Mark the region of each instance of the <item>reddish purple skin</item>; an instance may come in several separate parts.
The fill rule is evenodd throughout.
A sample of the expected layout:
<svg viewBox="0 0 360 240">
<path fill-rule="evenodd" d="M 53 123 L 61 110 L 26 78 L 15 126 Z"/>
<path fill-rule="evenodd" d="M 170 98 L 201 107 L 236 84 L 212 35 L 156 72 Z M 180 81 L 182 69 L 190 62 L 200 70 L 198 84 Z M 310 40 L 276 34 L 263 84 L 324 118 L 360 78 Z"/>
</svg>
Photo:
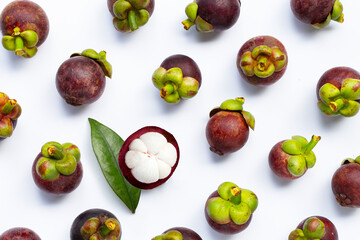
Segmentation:
<svg viewBox="0 0 360 240">
<path fill-rule="evenodd" d="M 296 18 L 305 23 L 310 24 L 315 24 L 324 22 L 328 16 L 332 12 L 332 8 L 333 8 L 335 0 L 291 0 L 291 8 L 293 13 L 296 17 Z"/>
<path fill-rule="evenodd" d="M 1 21 L 1 30 L 3 35 L 12 35 L 15 27 L 19 27 L 21 32 L 27 30 L 31 30 L 35 31 L 38 35 L 39 40 L 36 46 L 40 46 L 46 39 L 48 35 L 49 31 L 49 21 L 46 14 L 42 8 L 37 4 L 31 1 L 23 0 L 18 0 L 10 3 L 6 6 L 2 12 L 0 17 Z"/>
<path fill-rule="evenodd" d="M 123 144 L 120 151 L 119 156 L 119 166 L 121 170 L 123 175 L 129 183 L 138 188 L 143 189 L 152 189 L 164 183 L 171 177 L 177 166 L 179 161 L 180 153 L 178 144 L 175 138 L 172 134 L 161 128 L 154 126 L 148 126 L 140 129 L 135 132 L 128 137 Z M 143 183 L 134 178 L 131 172 L 131 169 L 126 166 L 125 159 L 125 155 L 129 150 L 129 146 L 133 140 L 148 132 L 156 132 L 162 134 L 167 140 L 170 143 L 175 147 L 177 153 L 177 157 L 176 162 L 172 168 L 170 174 L 165 178 L 149 184 Z"/>
<path fill-rule="evenodd" d="M 337 169 L 333 176 L 331 184 L 333 192 L 335 196 L 337 201 L 340 205 L 344 207 L 359 208 L 360 206 L 360 164 L 356 163 L 345 163 L 341 167 Z"/>
<path fill-rule="evenodd" d="M 177 67 L 181 69 L 183 74 L 183 77 L 191 77 L 195 79 L 199 82 L 199 87 L 200 89 L 202 79 L 200 70 L 198 66 L 194 60 L 187 56 L 179 54 L 175 55 L 173 55 L 167 58 L 161 63 L 161 67 L 162 67 L 167 70 L 171 69 L 172 68 Z"/>
<path fill-rule="evenodd" d="M 107 4 L 109 11 L 114 18 L 115 16 L 115 14 L 113 12 L 113 7 L 114 3 L 118 0 L 107 0 Z M 155 2 L 154 0 L 150 0 L 150 1 L 149 5 L 144 9 L 147 10 L 150 16 L 151 16 L 154 10 Z"/>
<path fill-rule="evenodd" d="M 83 212 L 75 218 L 72 224 L 70 232 L 70 239 L 73 240 L 83 240 L 83 238 L 80 232 L 81 227 L 83 226 L 85 222 L 91 218 L 96 218 L 94 217 L 101 219 L 101 218 L 106 219 L 113 218 L 118 220 L 115 215 L 108 211 L 103 209 L 90 209 Z M 120 232 L 120 237 L 121 235 L 121 230 Z"/>
<path fill-rule="evenodd" d="M 325 236 L 319 240 L 338 240 L 338 235 L 337 230 L 334 224 L 328 219 L 324 217 L 320 216 L 312 216 L 303 220 L 297 227 L 297 229 L 303 229 L 303 226 L 306 221 L 310 218 L 316 217 L 317 218 L 323 222 L 325 226 Z"/>
<path fill-rule="evenodd" d="M 240 112 L 224 111 L 219 111 L 210 117 L 206 127 L 206 137 L 208 142 L 210 146 L 210 150 L 219 155 L 230 153 L 237 151 L 243 147 L 247 141 L 249 134 L 249 128 L 244 118 Z"/>
<path fill-rule="evenodd" d="M 183 238 L 183 240 L 202 240 L 202 239 L 196 232 L 191 229 L 183 227 L 173 227 L 175 228 L 171 228 L 165 231 L 164 233 L 175 230 L 181 233 Z"/>
<path fill-rule="evenodd" d="M 317 84 L 316 88 L 317 100 L 321 100 L 319 93 L 320 88 L 325 84 L 328 83 L 332 84 L 340 90 L 343 81 L 348 78 L 359 79 L 360 81 L 360 73 L 353 69 L 348 67 L 336 67 L 328 70 L 322 75 Z M 359 100 L 356 101 L 360 102 Z"/>
<path fill-rule="evenodd" d="M 36 158 L 33 163 L 32 168 L 32 174 L 35 184 L 42 190 L 51 194 L 56 195 L 62 195 L 70 193 L 78 187 L 82 179 L 83 173 L 83 168 L 80 160 L 77 164 L 76 169 L 74 173 L 70 175 L 64 175 L 60 174 L 60 175 L 57 179 L 50 181 L 43 180 L 37 173 L 36 170 L 36 164 L 39 159 L 40 158 L 44 156 L 40 153 Z"/>
<path fill-rule="evenodd" d="M 258 36 L 248 40 L 248 41 L 243 44 L 238 53 L 237 58 L 237 62 L 236 60 L 238 70 L 243 79 L 247 81 L 249 83 L 253 85 L 260 85 L 265 86 L 273 84 L 281 78 L 285 72 L 286 68 L 287 68 L 288 58 L 287 52 L 284 46 L 280 41 L 275 38 L 271 36 Z M 281 71 L 275 72 L 270 76 L 266 78 L 260 78 L 255 75 L 251 77 L 245 75 L 242 70 L 240 66 L 240 64 L 241 58 L 244 53 L 248 51 L 252 52 L 253 49 L 261 45 L 265 45 L 271 48 L 275 46 L 279 48 L 286 56 L 286 61 L 285 66 Z"/>
<path fill-rule="evenodd" d="M 205 216 L 208 223 L 212 228 L 218 232 L 225 234 L 236 234 L 241 232 L 246 229 L 249 225 L 252 219 L 252 215 L 251 213 L 250 217 L 246 223 L 239 225 L 231 221 L 229 223 L 225 224 L 221 224 L 214 222 L 208 214 L 206 209 L 207 209 L 208 200 L 215 197 L 219 197 L 219 195 L 217 191 L 214 191 L 208 198 L 205 207 Z"/>
<path fill-rule="evenodd" d="M 12 228 L 6 231 L 1 235 L 0 236 L 0 240 L 41 240 L 39 236 L 33 231 L 31 229 L 20 227 L 15 227 L 17 228 Z"/>
<path fill-rule="evenodd" d="M 56 86 L 59 93 L 65 101 L 69 104 L 74 106 L 78 106 L 92 103 L 99 99 L 103 93 L 105 88 L 106 80 L 105 75 L 99 64 L 95 61 L 87 57 L 81 56 L 74 56 L 62 63 L 57 72 L 56 77 Z"/>
<path fill-rule="evenodd" d="M 268 157 L 269 165 L 271 169 L 275 174 L 281 178 L 285 179 L 290 180 L 296 179 L 302 176 L 306 173 L 307 169 L 305 171 L 302 175 L 298 176 L 294 176 L 289 172 L 287 168 L 288 160 L 291 156 L 282 150 L 281 145 L 287 140 L 282 140 L 284 141 L 281 141 L 275 145 L 273 147 L 270 152 Z"/>
<path fill-rule="evenodd" d="M 207 22 L 213 26 L 215 31 L 222 31 L 231 28 L 237 21 L 239 17 L 240 13 L 240 9 L 241 5 L 240 0 L 195 0 L 198 5 L 198 15 Z"/>
</svg>

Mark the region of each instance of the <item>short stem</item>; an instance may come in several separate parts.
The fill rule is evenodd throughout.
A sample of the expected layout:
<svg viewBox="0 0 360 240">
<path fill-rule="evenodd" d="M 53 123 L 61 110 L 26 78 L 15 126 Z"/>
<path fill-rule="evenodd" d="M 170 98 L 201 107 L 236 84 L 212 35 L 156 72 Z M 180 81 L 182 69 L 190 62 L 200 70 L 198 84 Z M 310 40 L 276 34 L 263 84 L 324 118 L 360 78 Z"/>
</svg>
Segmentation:
<svg viewBox="0 0 360 240">
<path fill-rule="evenodd" d="M 24 54 L 25 53 L 24 48 L 24 42 L 22 38 L 20 37 L 16 37 L 15 40 L 15 54 L 20 56 Z"/>
<path fill-rule="evenodd" d="M 187 20 L 182 21 L 182 25 L 183 24 L 185 29 L 188 30 L 192 27 L 195 23 L 189 19 L 185 19 Z"/>
<path fill-rule="evenodd" d="M 109 219 L 106 221 L 105 222 L 101 228 L 99 232 L 102 238 L 103 237 L 104 237 L 108 235 L 112 231 L 116 228 L 116 224 L 111 220 L 113 219 Z"/>
<path fill-rule="evenodd" d="M 48 154 L 53 158 L 57 160 L 62 159 L 64 156 L 62 151 L 63 150 L 56 147 L 57 146 L 51 145 L 53 146 L 49 146 L 47 149 Z"/>
<path fill-rule="evenodd" d="M 20 33 L 20 28 L 19 27 L 15 27 L 13 30 L 13 36 L 19 36 L 21 32 Z"/>
<path fill-rule="evenodd" d="M 305 155 L 310 153 L 312 150 L 320 140 L 321 138 L 322 137 L 318 136 L 313 135 L 310 141 L 303 149 L 303 151 Z"/>
<path fill-rule="evenodd" d="M 334 101 L 329 103 L 329 106 L 333 112 L 338 112 L 341 108 L 342 110 L 343 106 L 348 102 L 345 100 L 340 98 Z"/>
<path fill-rule="evenodd" d="M 229 200 L 231 200 L 229 201 L 237 205 L 238 204 L 240 204 L 241 200 L 241 189 L 238 187 L 233 187 L 230 189 L 230 193 L 231 193 Z"/>
<path fill-rule="evenodd" d="M 138 28 L 138 24 L 136 22 L 136 14 L 134 10 L 130 10 L 128 13 L 128 19 L 129 25 L 132 31 L 137 30 Z"/>
<path fill-rule="evenodd" d="M 168 83 L 160 90 L 160 94 L 162 98 L 164 98 L 168 96 L 174 92 L 175 90 L 174 86 L 172 85 L 174 84 Z"/>
<path fill-rule="evenodd" d="M 1 114 L 4 115 L 8 115 L 14 108 L 17 102 L 15 101 L 17 100 L 12 99 L 8 99 L 10 100 L 7 100 L 5 104 L 1 107 Z"/>
<path fill-rule="evenodd" d="M 268 63 L 268 57 L 262 56 L 258 59 L 257 66 L 260 71 L 265 71 L 267 69 Z"/>
</svg>

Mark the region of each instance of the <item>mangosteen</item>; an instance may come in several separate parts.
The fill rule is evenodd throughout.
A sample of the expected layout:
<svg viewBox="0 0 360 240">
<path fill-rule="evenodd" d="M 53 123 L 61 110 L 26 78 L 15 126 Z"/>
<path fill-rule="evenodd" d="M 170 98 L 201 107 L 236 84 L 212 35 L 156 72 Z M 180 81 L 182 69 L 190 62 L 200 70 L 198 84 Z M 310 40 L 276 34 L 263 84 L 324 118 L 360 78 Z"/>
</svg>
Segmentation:
<svg viewBox="0 0 360 240">
<path fill-rule="evenodd" d="M 154 126 L 148 126 L 140 129 L 129 136 L 122 145 L 119 155 L 119 166 L 123 175 L 129 183 L 138 188 L 145 189 L 152 189 L 166 182 L 172 175 L 178 164 L 180 154 L 178 144 L 176 140 L 172 134 L 161 128 Z"/>
<path fill-rule="evenodd" d="M 344 21 L 343 6 L 339 0 L 291 0 L 291 8 L 293 13 L 297 19 L 304 23 L 309 24 L 316 28 L 323 28 L 329 24 L 331 20 L 341 23 Z"/>
<path fill-rule="evenodd" d="M 317 84 L 316 91 L 318 102 L 318 107 L 325 115 L 330 116 L 341 115 L 346 117 L 350 117 L 355 115 L 359 111 L 360 93 L 360 74 L 355 70 L 351 68 L 347 67 L 336 67 L 330 69 L 323 74 L 319 80 Z"/>
<path fill-rule="evenodd" d="M 120 240 L 122 232 L 120 223 L 114 214 L 106 210 L 102 209 L 90 209 L 83 212 L 75 218 L 72 224 L 70 234 L 70 240 L 88 240 L 92 239 L 97 240 Z"/>
<path fill-rule="evenodd" d="M 106 81 L 105 76 L 111 78 L 112 72 L 112 67 L 106 59 L 106 52 L 102 51 L 98 53 L 94 50 L 90 49 L 86 49 L 81 53 L 72 54 L 69 59 L 62 63 L 57 72 L 56 77 L 56 86 L 59 93 L 64 100 L 69 104 L 74 106 L 78 106 L 92 103 L 99 99 L 103 93 Z"/>
<path fill-rule="evenodd" d="M 155 0 L 107 0 L 108 9 L 113 17 L 113 24 L 116 30 L 121 32 L 128 33 L 132 32 L 136 30 L 140 27 L 146 24 L 151 16 L 154 10 Z"/>
<path fill-rule="evenodd" d="M 278 176 L 281 178 L 291 180 L 298 178 L 304 175 L 308 168 L 312 168 L 316 162 L 316 156 L 312 150 L 319 141 L 321 137 L 313 135 L 309 143 L 304 137 L 300 136 L 294 136 L 289 140 L 285 140 L 281 141 L 274 145 L 269 154 L 268 159 L 271 170 Z"/>
<path fill-rule="evenodd" d="M 201 85 L 201 73 L 199 68 L 195 61 L 189 57 L 184 55 L 176 54 L 178 55 L 173 55 L 167 58 L 163 61 L 158 69 L 153 73 L 152 79 L 154 86 L 160 90 L 160 96 L 168 103 L 178 103 L 182 99 L 189 99 L 193 97 L 197 94 L 199 89 Z"/>
<path fill-rule="evenodd" d="M 196 232 L 191 229 L 184 227 L 175 227 L 167 230 L 161 235 L 152 238 L 152 240 L 202 240 L 202 239 Z"/>
<path fill-rule="evenodd" d="M 342 164 L 335 172 L 332 178 L 331 184 L 333 193 L 335 196 L 337 201 L 341 206 L 345 207 L 360 208 L 360 155 L 355 159 L 348 158 L 344 160 Z"/>
<path fill-rule="evenodd" d="M 11 136 L 16 126 L 17 120 L 20 116 L 22 111 L 21 107 L 15 99 L 9 99 L 8 95 L 4 93 L 0 92 L 0 140 L 4 139 Z"/>
<path fill-rule="evenodd" d="M 20 227 L 17 227 L 9 229 L 0 235 L 0 240 L 41 240 L 39 236 L 32 230 L 28 228 Z"/>
<path fill-rule="evenodd" d="M 206 219 L 209 224 L 212 228 L 218 232 L 225 234 L 235 234 L 240 232 L 247 228 L 251 221 L 252 216 L 258 205 L 258 198 L 252 191 L 238 187 L 236 184 L 229 182 L 224 182 L 218 187 L 217 191 L 214 191 L 208 198 L 205 207 L 205 213 Z"/>
<path fill-rule="evenodd" d="M 239 17 L 241 4 L 240 0 L 194 0 L 194 2 L 186 6 L 185 12 L 188 18 L 182 22 L 186 31 L 195 24 L 197 32 L 205 33 L 217 31 L 221 31 L 226 30 L 232 27 L 237 21 Z"/>
<path fill-rule="evenodd" d="M 236 62 L 238 70 L 243 79 L 249 83 L 255 85 L 269 85 L 274 83 L 280 79 L 283 75 L 287 67 L 288 59 L 287 51 L 284 46 L 280 41 L 275 38 L 271 36 L 258 36 L 248 40 L 248 41 L 243 44 L 238 53 Z"/>
<path fill-rule="evenodd" d="M 0 16 L 1 22 L 1 30 L 3 35 L 2 42 L 5 49 L 10 51 L 14 51 L 16 55 L 22 56 L 26 58 L 32 58 L 37 52 L 38 48 L 47 38 L 49 31 L 49 21 L 47 16 L 43 9 L 37 4 L 28 0 L 17 0 L 10 3 L 5 7 Z"/>
<path fill-rule="evenodd" d="M 338 234 L 336 228 L 332 222 L 328 219 L 324 217 L 320 216 L 312 216 L 305 219 L 299 224 L 295 230 L 291 232 L 288 238 L 288 240 L 300 240 L 298 239 L 307 240 L 317 239 L 320 240 L 338 240 Z"/>
<path fill-rule="evenodd" d="M 218 155 L 222 155 L 227 153 L 231 153 L 237 151 L 243 147 L 247 141 L 249 134 L 249 127 L 254 130 L 255 123 L 255 119 L 252 114 L 248 112 L 243 110 L 243 104 L 245 99 L 241 97 L 238 98 L 227 100 L 222 103 L 219 108 L 215 108 L 209 113 L 210 119 L 207 124 L 206 129 L 206 137 L 208 142 L 210 146 L 210 150 Z"/>
<path fill-rule="evenodd" d="M 42 146 L 41 151 L 34 160 L 32 168 L 32 174 L 35 184 L 41 189 L 49 193 L 56 195 L 60 195 L 72 192 L 74 190 L 78 187 L 82 179 L 83 173 L 83 169 L 80 160 L 80 152 L 78 147 L 71 143 L 60 144 L 52 141 L 53 142 L 48 142 Z"/>
</svg>

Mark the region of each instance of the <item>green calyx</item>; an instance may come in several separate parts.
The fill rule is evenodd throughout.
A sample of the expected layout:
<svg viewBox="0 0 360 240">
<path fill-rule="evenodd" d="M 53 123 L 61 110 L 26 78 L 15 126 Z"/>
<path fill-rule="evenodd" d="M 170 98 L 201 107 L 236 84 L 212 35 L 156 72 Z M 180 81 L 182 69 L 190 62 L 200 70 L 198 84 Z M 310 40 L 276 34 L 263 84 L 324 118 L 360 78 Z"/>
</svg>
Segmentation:
<svg viewBox="0 0 360 240">
<path fill-rule="evenodd" d="M 14 51 L 16 55 L 25 57 L 26 58 L 30 58 L 34 56 L 37 52 L 37 48 L 36 44 L 38 43 L 38 36 L 36 32 L 32 30 L 26 30 L 21 32 L 19 27 L 15 27 L 12 34 L 3 36 L 2 40 L 2 44 L 5 49 L 9 51 Z"/>
<path fill-rule="evenodd" d="M 175 230 L 170 230 L 172 231 L 169 231 L 161 235 L 157 236 L 151 239 L 154 240 L 182 240 L 184 239 L 182 235 L 179 231 Z"/>
<path fill-rule="evenodd" d="M 21 114 L 21 108 L 20 106 L 15 99 L 9 99 L 8 95 L 4 93 L 0 92 L 0 139 L 6 138 L 11 136 L 13 132 L 14 128 L 13 123 L 14 120 L 18 119 Z"/>
<path fill-rule="evenodd" d="M 113 12 L 115 16 L 113 20 L 114 27 L 121 32 L 127 33 L 132 32 L 136 30 L 147 23 L 150 17 L 149 13 L 146 9 L 150 3 L 150 0 L 119 0 L 114 3 L 113 8 Z"/>
<path fill-rule="evenodd" d="M 305 169 L 311 168 L 315 165 L 316 161 L 316 157 L 312 150 L 319 141 L 320 141 L 321 137 L 313 135 L 309 143 L 304 137 L 300 136 L 294 136 L 289 140 L 285 141 L 281 146 L 282 150 L 289 155 L 287 166 L 288 171 L 294 176 L 301 176 L 307 170 Z"/>
<path fill-rule="evenodd" d="M 355 115 L 358 113 L 360 106 L 358 101 L 360 100 L 360 80 L 358 79 L 346 78 L 342 83 L 340 90 L 335 86 L 333 84 L 329 83 L 324 84 L 319 90 L 319 95 L 321 100 L 317 103 L 319 108 L 324 114 L 329 115 L 341 115 L 346 117 L 350 117 Z"/>
<path fill-rule="evenodd" d="M 70 175 L 74 173 L 76 169 L 78 163 L 80 159 L 80 152 L 77 146 L 73 144 L 69 143 L 61 144 L 57 142 L 48 142 L 43 145 L 41 151 L 42 157 L 39 158 L 36 164 L 36 172 L 43 180 L 50 181 L 57 179 L 61 175 Z"/>
<path fill-rule="evenodd" d="M 286 64 L 286 56 L 279 48 L 275 46 L 271 48 L 265 45 L 261 45 L 256 47 L 251 51 L 244 52 L 240 60 L 240 67 L 245 75 L 249 77 L 256 76 L 260 78 L 266 78 L 270 76 L 275 72 L 278 72 L 285 68 Z"/>
<path fill-rule="evenodd" d="M 360 156 L 356 157 L 355 159 L 351 158 L 348 158 L 343 161 L 341 165 L 350 164 L 348 163 L 353 163 L 360 164 Z"/>
<path fill-rule="evenodd" d="M 204 33 L 212 32 L 215 30 L 214 29 L 213 25 L 209 23 L 199 16 L 198 15 L 198 5 L 196 2 L 192 2 L 194 3 L 190 3 L 185 9 L 185 12 L 188 18 L 182 22 L 184 29 L 188 30 L 189 29 L 194 25 L 196 26 L 196 30 L 199 32 Z"/>
<path fill-rule="evenodd" d="M 312 217 L 308 219 L 307 219 L 303 225 L 302 229 L 296 229 L 289 234 L 288 240 L 318 240 L 322 239 L 325 235 L 325 226 L 323 222 L 319 219 L 316 217 Z"/>
<path fill-rule="evenodd" d="M 184 77 L 181 69 L 177 67 L 172 68 L 167 70 L 160 66 L 152 75 L 152 79 L 154 86 L 160 90 L 160 96 L 168 103 L 178 103 L 182 99 L 188 99 L 194 97 L 197 93 L 199 89 L 199 82 L 195 78 L 189 77 Z"/>
<path fill-rule="evenodd" d="M 112 66 L 106 59 L 106 52 L 104 51 L 100 51 L 99 53 L 92 49 L 86 49 L 79 53 L 75 53 L 70 56 L 70 57 L 81 56 L 87 57 L 91 59 L 92 59 L 98 63 L 102 69 L 105 75 L 106 76 L 110 78 L 112 77 Z"/>
<path fill-rule="evenodd" d="M 94 217 L 89 219 L 84 223 L 80 229 L 80 233 L 84 240 L 114 240 L 118 239 L 121 234 L 121 230 L 119 221 L 117 219 L 113 218 L 100 218 Z"/>
<path fill-rule="evenodd" d="M 219 224 L 226 224 L 232 222 L 239 225 L 246 223 L 256 209 L 258 204 L 258 200 L 256 195 L 252 191 L 240 188 L 233 183 L 229 182 L 224 182 L 218 187 L 218 191 L 219 197 L 215 197 L 211 198 L 207 201 L 206 210 L 209 217 L 214 221 Z"/>
<path fill-rule="evenodd" d="M 332 20 L 341 23 L 345 22 L 344 21 L 343 7 L 342 3 L 338 0 L 336 0 L 334 3 L 332 10 L 327 17 L 323 22 L 319 23 L 312 24 L 313 27 L 318 29 L 326 27 L 331 21 Z"/>
</svg>

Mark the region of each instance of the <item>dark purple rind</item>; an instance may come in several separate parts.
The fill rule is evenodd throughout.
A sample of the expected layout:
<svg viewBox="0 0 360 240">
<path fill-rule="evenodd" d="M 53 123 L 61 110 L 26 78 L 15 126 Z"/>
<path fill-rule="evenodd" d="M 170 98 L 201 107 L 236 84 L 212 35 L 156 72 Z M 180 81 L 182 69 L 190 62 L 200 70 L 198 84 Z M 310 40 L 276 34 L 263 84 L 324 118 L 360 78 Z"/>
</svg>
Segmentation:
<svg viewBox="0 0 360 240">
<path fill-rule="evenodd" d="M 347 163 L 338 168 L 333 175 L 331 185 L 333 193 L 335 196 L 337 201 L 340 205 L 344 207 L 359 208 L 360 206 L 360 164 L 356 163 Z"/>
<path fill-rule="evenodd" d="M 83 240 L 83 238 L 81 234 L 80 235 L 80 230 L 81 228 L 88 219 L 96 217 L 97 218 L 102 218 L 106 219 L 111 218 L 117 219 L 119 221 L 114 214 L 106 210 L 102 209 L 90 209 L 83 212 L 75 218 L 72 224 L 70 232 L 70 239 L 73 240 Z M 120 231 L 120 237 L 117 239 L 120 239 L 121 235 L 121 229 Z"/>
<path fill-rule="evenodd" d="M 262 85 L 264 86 L 272 84 L 279 80 L 282 77 L 286 70 L 288 62 L 288 57 L 287 52 L 284 46 L 280 41 L 275 38 L 271 36 L 258 36 L 248 40 L 248 41 L 244 43 L 238 52 L 236 64 L 239 72 L 243 79 L 247 81 L 249 83 L 253 85 Z M 247 52 L 248 51 L 252 52 L 252 50 L 256 47 L 261 45 L 265 45 L 271 48 L 272 47 L 277 46 L 286 56 L 286 61 L 285 66 L 281 71 L 275 72 L 270 76 L 266 78 L 260 78 L 254 75 L 255 76 L 250 77 L 245 75 L 242 70 L 240 66 L 241 56 L 242 58 L 243 53 Z"/>
<path fill-rule="evenodd" d="M 196 62 L 191 58 L 187 56 L 179 54 L 174 55 L 170 56 L 163 61 L 160 66 L 168 70 L 172 68 L 177 67 L 181 69 L 183 74 L 183 77 L 191 77 L 195 79 L 199 82 L 199 87 L 200 89 L 202 79 L 200 70 Z"/>
<path fill-rule="evenodd" d="M 6 6 L 2 12 L 0 17 L 1 21 L 1 30 L 3 35 L 12 35 L 15 27 L 19 27 L 21 32 L 27 30 L 31 30 L 35 31 L 38 35 L 38 41 L 36 45 L 38 47 L 45 41 L 48 35 L 49 31 L 49 21 L 47 16 L 43 9 L 37 4 L 31 1 L 25 0 L 17 0 L 10 3 Z"/>
<path fill-rule="evenodd" d="M 328 219 L 324 217 L 320 216 L 312 216 L 303 220 L 297 227 L 297 229 L 301 229 L 302 231 L 304 223 L 310 218 L 316 217 L 317 218 L 323 222 L 325 226 L 325 236 L 319 240 L 338 240 L 338 235 L 337 230 L 334 224 Z"/>
<path fill-rule="evenodd" d="M 20 227 L 17 227 L 9 229 L 0 235 L 0 240 L 41 240 L 39 236 L 32 230 L 27 228 Z"/>
<path fill-rule="evenodd" d="M 75 190 L 79 185 L 82 179 L 83 175 L 83 169 L 82 165 L 80 161 L 78 161 L 75 172 L 73 174 L 69 175 L 64 175 L 60 174 L 60 176 L 56 179 L 52 181 L 48 181 L 44 180 L 37 174 L 36 170 L 36 166 L 38 159 L 44 156 L 40 153 L 36 158 L 33 163 L 32 168 L 32 174 L 35 184 L 42 190 L 51 194 L 56 195 L 62 195 L 67 194 Z"/>
<path fill-rule="evenodd" d="M 222 31 L 231 28 L 237 21 L 239 17 L 240 13 L 240 9 L 241 5 L 239 0 L 197 0 L 196 2 L 198 5 L 198 15 L 207 22 L 213 26 L 215 31 Z"/>
<path fill-rule="evenodd" d="M 99 64 L 95 61 L 87 57 L 81 56 L 76 56 L 70 58 L 64 62 L 62 64 L 59 68 L 56 75 L 56 87 L 59 93 L 66 102 L 71 105 L 76 106 L 93 103 L 101 97 L 105 88 L 106 80 L 104 73 Z"/>
<path fill-rule="evenodd" d="M 316 24 L 321 23 L 325 21 L 329 14 L 331 14 L 334 4 L 335 0 L 291 0 L 291 3 L 290 3 L 292 11 L 296 18 L 305 23 L 310 24 Z"/>
<path fill-rule="evenodd" d="M 231 221 L 229 223 L 225 224 L 221 224 L 214 222 L 208 214 L 206 209 L 207 207 L 207 203 L 206 203 L 204 211 L 205 211 L 205 216 L 208 223 L 214 230 L 223 234 L 236 234 L 241 232 L 246 229 L 249 225 L 252 219 L 252 215 L 251 213 L 250 217 L 246 223 L 239 225 Z M 208 203 L 208 200 L 215 197 L 219 197 L 219 195 L 217 191 L 215 191 L 208 197 L 207 201 Z"/>
<path fill-rule="evenodd" d="M 174 136 L 170 133 L 163 129 L 156 126 L 148 126 L 140 129 L 135 132 L 128 137 L 123 144 L 120 151 L 119 156 L 119 166 L 121 170 L 123 175 L 129 183 L 138 188 L 143 189 L 152 189 L 164 183 L 171 177 L 177 166 L 179 161 L 180 155 L 179 147 L 177 142 Z M 134 178 L 131 172 L 131 169 L 126 166 L 125 159 L 125 155 L 129 150 L 129 146 L 133 140 L 148 132 L 156 132 L 162 134 L 167 140 L 170 143 L 175 147 L 177 154 L 177 158 L 176 162 L 172 168 L 170 175 L 163 179 L 160 179 L 156 182 L 149 184 L 144 183 L 140 182 Z"/>
<path fill-rule="evenodd" d="M 208 142 L 210 146 L 210 150 L 220 155 L 237 151 L 243 147 L 247 141 L 249 134 L 249 129 L 247 124 L 244 118 L 241 113 L 237 112 L 227 111 L 220 111 L 213 115 L 208 122 L 206 128 L 206 137 Z"/>
<path fill-rule="evenodd" d="M 173 227 L 175 228 L 171 228 L 165 231 L 164 233 L 175 230 L 181 233 L 183 238 L 183 240 L 202 240 L 202 239 L 196 232 L 191 229 L 184 227 Z"/>
<path fill-rule="evenodd" d="M 296 179 L 302 176 L 306 173 L 307 169 L 306 169 L 302 175 L 298 176 L 294 176 L 289 172 L 287 168 L 288 160 L 290 157 L 290 155 L 283 151 L 281 147 L 282 145 L 286 140 L 283 140 L 274 145 L 269 154 L 268 159 L 269 165 L 272 171 L 278 176 L 284 179 L 286 179 L 291 180 Z"/>
<path fill-rule="evenodd" d="M 154 10 L 155 4 L 155 0 L 150 0 L 150 1 L 149 5 L 144 9 L 147 10 L 150 16 L 152 15 Z M 112 16 L 115 17 L 115 15 L 113 11 L 113 7 L 114 3 L 118 0 L 107 0 L 107 3 L 108 9 Z"/>
<path fill-rule="evenodd" d="M 320 88 L 325 84 L 328 83 L 332 84 L 340 90 L 343 81 L 348 78 L 359 79 L 360 81 L 360 73 L 353 69 L 348 67 L 335 67 L 326 71 L 320 78 L 318 82 L 316 87 L 316 91 L 317 99 L 321 100 L 319 93 Z M 356 101 L 360 102 L 359 100 Z"/>
</svg>

